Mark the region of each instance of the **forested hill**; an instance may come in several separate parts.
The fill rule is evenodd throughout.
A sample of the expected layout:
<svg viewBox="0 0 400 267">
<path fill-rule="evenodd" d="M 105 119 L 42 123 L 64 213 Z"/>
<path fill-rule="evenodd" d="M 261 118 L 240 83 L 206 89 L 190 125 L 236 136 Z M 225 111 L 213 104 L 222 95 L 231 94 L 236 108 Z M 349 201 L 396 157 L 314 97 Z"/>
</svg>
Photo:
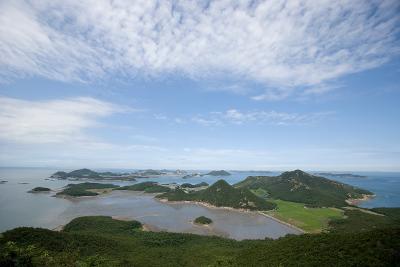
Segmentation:
<svg viewBox="0 0 400 267">
<path fill-rule="evenodd" d="M 274 208 L 275 204 L 265 200 L 257 196 L 247 189 L 245 188 L 235 188 L 223 180 L 219 180 L 206 189 L 200 191 L 187 193 L 181 189 L 177 189 L 158 196 L 156 197 L 166 199 L 170 201 L 198 201 L 208 203 L 215 206 L 229 207 L 241 209 L 258 210 L 269 210 Z"/>
<path fill-rule="evenodd" d="M 315 206 L 342 207 L 348 205 L 345 200 L 352 198 L 361 198 L 365 195 L 372 195 L 372 192 L 322 177 L 309 174 L 300 170 L 293 171 L 285 172 L 278 176 L 251 176 L 236 184 L 235 187 L 253 190 L 261 189 L 266 191 L 268 197 L 278 199 L 309 204 Z"/>
</svg>

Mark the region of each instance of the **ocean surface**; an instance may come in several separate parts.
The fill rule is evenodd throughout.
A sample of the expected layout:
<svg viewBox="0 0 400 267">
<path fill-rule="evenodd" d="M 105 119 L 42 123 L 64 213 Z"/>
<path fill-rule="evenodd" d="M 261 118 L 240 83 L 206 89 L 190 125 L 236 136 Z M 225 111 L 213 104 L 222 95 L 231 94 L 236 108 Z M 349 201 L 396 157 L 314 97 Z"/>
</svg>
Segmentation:
<svg viewBox="0 0 400 267">
<path fill-rule="evenodd" d="M 295 234 L 300 232 L 283 224 L 254 212 L 245 213 L 233 210 L 208 208 L 201 205 L 185 203 L 178 204 L 164 203 L 154 199 L 153 195 L 134 192 L 115 192 L 101 196 L 80 198 L 72 200 L 53 197 L 54 193 L 42 193 L 32 194 L 26 192 L 37 186 L 42 186 L 57 190 L 70 183 L 79 183 L 79 181 L 45 180 L 57 169 L 31 168 L 0 168 L 0 180 L 9 181 L 0 185 L 0 232 L 20 226 L 29 226 L 53 229 L 68 222 L 73 218 L 86 215 L 106 215 L 129 219 L 135 219 L 147 225 L 150 229 L 177 232 L 185 232 L 209 235 L 217 235 L 237 239 L 261 239 L 266 237 L 277 238 L 290 233 Z M 385 173 L 354 173 L 368 176 L 365 178 L 349 178 L 327 177 L 335 180 L 368 189 L 377 195 L 374 199 L 361 203 L 360 206 L 369 208 L 374 207 L 400 207 L 400 173 Z M 162 176 L 160 177 L 138 179 L 137 182 L 148 181 L 156 181 L 160 183 L 196 183 L 204 181 L 210 184 L 221 178 L 211 176 L 195 177 L 183 180 L 180 176 Z M 251 175 L 278 175 L 280 172 L 232 172 L 231 176 L 222 177 L 231 184 L 238 182 Z M 211 227 L 204 227 L 195 225 L 191 222 L 200 215 L 210 217 L 214 222 Z M 114 184 L 123 185 L 135 184 L 133 182 L 112 181 Z"/>
</svg>

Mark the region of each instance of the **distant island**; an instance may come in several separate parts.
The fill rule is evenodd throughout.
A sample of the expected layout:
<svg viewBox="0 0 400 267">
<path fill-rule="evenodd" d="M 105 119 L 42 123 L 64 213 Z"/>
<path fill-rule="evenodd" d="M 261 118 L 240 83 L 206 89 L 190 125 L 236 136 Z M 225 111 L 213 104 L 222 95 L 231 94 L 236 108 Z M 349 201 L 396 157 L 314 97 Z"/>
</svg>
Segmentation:
<svg viewBox="0 0 400 267">
<path fill-rule="evenodd" d="M 120 187 L 119 186 L 112 184 L 93 183 L 85 182 L 86 183 L 72 184 L 68 184 L 65 189 L 57 193 L 56 196 L 69 196 L 73 197 L 92 196 L 96 196 L 100 194 L 101 193 L 106 193 L 112 190 L 113 189 Z"/>
<path fill-rule="evenodd" d="M 268 210 L 273 209 L 276 205 L 269 201 L 261 198 L 252 193 L 250 190 L 243 188 L 236 188 L 230 185 L 224 180 L 219 180 L 206 189 L 193 192 L 186 192 L 180 187 L 160 195 L 157 195 L 156 198 L 163 199 L 170 201 L 193 201 L 206 203 L 218 207 L 229 207 L 238 209 L 255 210 Z"/>
<path fill-rule="evenodd" d="M 209 186 L 209 184 L 205 182 L 200 182 L 202 183 L 192 184 L 188 183 L 184 183 L 179 186 L 182 188 L 195 188 Z"/>
<path fill-rule="evenodd" d="M 195 224 L 208 225 L 212 223 L 212 220 L 210 218 L 203 216 L 199 216 L 201 217 L 197 217 L 194 221 Z"/>
<path fill-rule="evenodd" d="M 367 178 L 367 176 L 354 174 L 348 173 L 332 173 L 326 172 L 322 172 L 320 173 L 315 173 L 315 175 L 325 176 L 336 177 L 340 177 L 344 178 L 348 177 L 353 178 Z"/>
<path fill-rule="evenodd" d="M 36 187 L 31 190 L 27 192 L 32 193 L 46 192 L 50 192 L 51 190 L 50 188 L 44 187 Z"/>
<path fill-rule="evenodd" d="M 7 180 L 2 180 L 1 179 L 0 184 L 4 184 L 8 182 Z"/>
<path fill-rule="evenodd" d="M 229 176 L 232 174 L 224 170 L 214 170 L 204 175 L 217 176 Z"/>
<path fill-rule="evenodd" d="M 170 188 L 166 186 L 160 185 L 156 182 L 152 182 L 148 181 L 150 182 L 144 182 L 128 186 L 124 186 L 113 189 L 116 190 L 122 190 L 139 191 L 143 191 L 147 193 L 161 193 L 168 192 L 171 190 Z"/>
<path fill-rule="evenodd" d="M 70 172 L 58 171 L 50 176 L 50 178 L 61 179 L 75 179 L 79 180 L 82 179 L 103 180 L 119 180 L 136 181 L 137 176 L 136 176 L 132 174 L 124 173 L 102 172 L 97 172 L 89 169 L 83 168 L 85 169 L 81 169 L 75 170 Z"/>
</svg>

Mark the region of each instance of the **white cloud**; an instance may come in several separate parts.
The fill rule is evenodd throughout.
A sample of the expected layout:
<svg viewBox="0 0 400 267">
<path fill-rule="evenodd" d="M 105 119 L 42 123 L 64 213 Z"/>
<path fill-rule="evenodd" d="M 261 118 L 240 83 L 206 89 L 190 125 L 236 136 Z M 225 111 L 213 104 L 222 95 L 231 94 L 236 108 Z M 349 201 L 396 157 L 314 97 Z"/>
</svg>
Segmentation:
<svg viewBox="0 0 400 267">
<path fill-rule="evenodd" d="M 89 137 L 85 135 L 84 130 L 94 127 L 99 127 L 101 124 L 98 119 L 102 117 L 106 117 L 118 112 L 127 112 L 129 109 L 117 106 L 110 103 L 87 97 L 74 98 L 63 100 L 29 101 L 5 97 L 0 97 L 0 139 L 20 143 L 63 143 L 71 141 L 84 142 L 88 145 L 103 146 L 106 144 L 89 141 Z"/>
<path fill-rule="evenodd" d="M 248 123 L 267 124 L 280 125 L 307 124 L 316 122 L 329 116 L 333 113 L 331 112 L 307 113 L 302 114 L 298 113 L 292 113 L 272 111 L 240 111 L 236 109 L 230 109 L 223 112 L 212 112 L 208 114 L 200 116 L 199 115 L 192 118 L 192 121 L 200 124 L 206 126 L 213 126 L 231 124 L 239 124 Z"/>
<path fill-rule="evenodd" d="M 5 79 L 27 75 L 36 75 L 58 80 L 90 81 L 115 73 L 129 76 L 138 74 L 156 76 L 161 74 L 178 73 L 195 78 L 211 78 L 224 74 L 258 82 L 271 89 L 253 98 L 258 99 L 282 99 L 291 94 L 294 87 L 313 87 L 336 79 L 344 75 L 380 66 L 399 53 L 396 37 L 399 27 L 399 0 L 367 1 L 362 0 L 316 1 L 312 0 L 274 1 L 212 1 L 208 4 L 204 1 L 157 1 L 153 0 L 131 1 L 90 0 L 86 1 L 17 1 L 5 0 L 0 5 L 0 78 Z"/>
</svg>

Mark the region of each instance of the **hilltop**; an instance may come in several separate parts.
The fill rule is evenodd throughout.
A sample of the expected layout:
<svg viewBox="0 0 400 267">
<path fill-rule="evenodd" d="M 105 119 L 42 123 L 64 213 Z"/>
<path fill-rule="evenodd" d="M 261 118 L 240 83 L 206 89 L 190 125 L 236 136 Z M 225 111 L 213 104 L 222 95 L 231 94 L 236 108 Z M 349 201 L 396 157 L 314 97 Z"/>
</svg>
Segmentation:
<svg viewBox="0 0 400 267">
<path fill-rule="evenodd" d="M 243 188 L 236 188 L 230 185 L 225 180 L 219 180 L 207 188 L 196 192 L 191 192 L 187 193 L 183 190 L 179 188 L 157 196 L 159 198 L 166 199 L 169 201 L 196 201 L 203 202 L 220 207 L 230 207 L 239 209 L 260 210 L 269 210 L 274 208 L 276 205 L 257 196 L 247 189 Z"/>
<path fill-rule="evenodd" d="M 309 174 L 300 170 L 285 172 L 278 176 L 251 176 L 236 184 L 235 187 L 240 188 L 244 188 L 255 191 L 260 190 L 265 192 L 266 197 L 271 198 L 303 203 L 313 206 L 324 207 L 338 207 L 347 206 L 348 204 L 345 200 L 362 198 L 366 196 L 374 195 L 372 192 L 322 177 Z"/>
</svg>

